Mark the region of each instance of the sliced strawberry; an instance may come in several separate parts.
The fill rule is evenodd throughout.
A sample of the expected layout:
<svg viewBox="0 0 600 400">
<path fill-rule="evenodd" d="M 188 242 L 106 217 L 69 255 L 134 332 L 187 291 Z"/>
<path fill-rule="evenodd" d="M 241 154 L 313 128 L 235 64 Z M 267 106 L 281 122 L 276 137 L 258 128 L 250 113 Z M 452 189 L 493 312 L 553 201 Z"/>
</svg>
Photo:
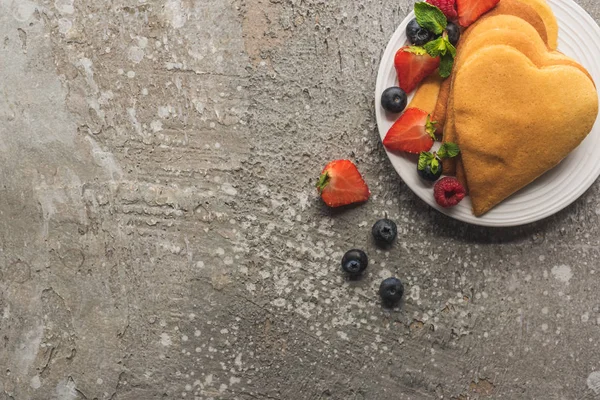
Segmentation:
<svg viewBox="0 0 600 400">
<path fill-rule="evenodd" d="M 331 207 L 337 207 L 366 201 L 370 198 L 370 193 L 369 189 L 355 165 L 350 160 L 336 160 L 327 164 L 323 170 L 316 186 L 324 202 Z"/>
<path fill-rule="evenodd" d="M 397 51 L 394 62 L 400 87 L 407 93 L 411 92 L 417 87 L 420 82 L 435 71 L 440 66 L 440 57 L 432 57 L 428 55 L 424 48 L 416 46 L 404 46 Z"/>
<path fill-rule="evenodd" d="M 384 146 L 391 151 L 402 151 L 417 154 L 424 151 L 429 151 L 432 147 L 434 143 L 435 122 L 432 122 L 429 114 L 421 109 L 415 108 L 408 108 L 392 126 L 383 141 Z"/>
<path fill-rule="evenodd" d="M 448 20 L 452 20 L 456 19 L 457 15 L 456 6 L 456 0 L 425 0 L 429 3 L 439 8 L 447 18 Z"/>
<path fill-rule="evenodd" d="M 498 4 L 500 0 L 456 0 L 457 4 L 458 17 L 459 17 L 458 21 L 461 26 L 465 27 L 469 26 L 480 18 L 484 14 L 492 9 Z"/>
</svg>

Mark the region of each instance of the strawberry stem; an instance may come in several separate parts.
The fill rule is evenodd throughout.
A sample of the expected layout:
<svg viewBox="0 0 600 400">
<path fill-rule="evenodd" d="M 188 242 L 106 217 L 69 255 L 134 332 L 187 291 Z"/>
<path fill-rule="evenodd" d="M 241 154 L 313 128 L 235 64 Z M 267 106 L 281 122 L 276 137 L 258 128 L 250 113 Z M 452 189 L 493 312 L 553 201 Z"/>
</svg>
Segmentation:
<svg viewBox="0 0 600 400">
<path fill-rule="evenodd" d="M 330 179 L 328 172 L 325 172 L 321 174 L 317 183 L 316 186 L 319 192 L 322 192 L 329 183 Z"/>
</svg>

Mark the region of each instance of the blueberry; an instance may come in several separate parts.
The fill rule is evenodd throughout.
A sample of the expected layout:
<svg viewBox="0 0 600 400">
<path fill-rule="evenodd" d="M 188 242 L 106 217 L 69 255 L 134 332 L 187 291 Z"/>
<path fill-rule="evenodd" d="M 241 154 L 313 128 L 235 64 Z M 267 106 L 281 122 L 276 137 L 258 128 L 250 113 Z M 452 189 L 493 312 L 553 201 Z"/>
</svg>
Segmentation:
<svg viewBox="0 0 600 400">
<path fill-rule="evenodd" d="M 406 34 L 408 39 L 412 45 L 418 46 L 422 46 L 435 38 L 434 33 L 424 28 L 419 25 L 416 19 L 412 19 L 408 24 L 406 30 Z"/>
<path fill-rule="evenodd" d="M 460 38 L 460 29 L 458 25 L 452 22 L 448 22 L 446 29 L 450 43 L 456 46 Z"/>
<path fill-rule="evenodd" d="M 368 258 L 365 252 L 361 250 L 357 249 L 353 249 L 346 252 L 343 257 L 341 262 L 342 270 L 352 277 L 355 277 L 360 275 L 364 272 L 368 265 Z"/>
<path fill-rule="evenodd" d="M 431 170 L 431 165 L 427 164 L 423 170 L 419 170 L 417 167 L 417 171 L 419 175 L 420 176 L 425 180 L 433 182 L 438 180 L 442 174 L 442 162 L 443 161 L 439 160 L 439 167 L 436 173 L 434 174 Z"/>
<path fill-rule="evenodd" d="M 402 112 L 405 108 L 407 104 L 407 95 L 404 90 L 399 87 L 390 87 L 385 90 L 382 95 L 381 100 L 382 107 L 387 111 L 393 113 L 398 113 Z"/>
<path fill-rule="evenodd" d="M 394 306 L 399 303 L 402 297 L 404 292 L 404 288 L 402 283 L 398 278 L 393 277 L 383 280 L 380 285 L 379 293 L 383 303 L 387 306 Z"/>
<path fill-rule="evenodd" d="M 393 220 L 385 219 L 379 219 L 372 227 L 372 234 L 376 243 L 381 246 L 388 246 L 392 244 L 396 238 L 397 234 L 397 227 Z"/>
</svg>

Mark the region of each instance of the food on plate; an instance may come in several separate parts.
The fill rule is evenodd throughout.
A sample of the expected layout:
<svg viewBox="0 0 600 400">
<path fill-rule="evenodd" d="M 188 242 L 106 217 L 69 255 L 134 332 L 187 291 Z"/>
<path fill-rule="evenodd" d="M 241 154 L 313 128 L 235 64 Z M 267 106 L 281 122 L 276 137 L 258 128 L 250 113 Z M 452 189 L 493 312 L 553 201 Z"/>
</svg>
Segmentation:
<svg viewBox="0 0 600 400">
<path fill-rule="evenodd" d="M 320 194 L 323 201 L 330 207 L 338 207 L 360 202 L 364 202 L 368 200 L 370 196 L 370 192 L 368 187 L 357 168 L 350 160 L 336 160 L 327 164 L 323 170 L 316 186 Z"/>
<path fill-rule="evenodd" d="M 456 0 L 457 5 L 458 19 L 459 24 L 464 27 L 468 27 L 476 21 L 483 15 L 495 7 L 500 0 Z"/>
<path fill-rule="evenodd" d="M 443 159 L 455 157 L 459 154 L 460 150 L 458 146 L 454 143 L 444 143 L 437 151 L 432 153 L 428 152 L 421 152 L 419 156 L 417 167 L 417 171 L 420 177 L 427 181 L 433 182 L 440 178 L 443 168 Z"/>
<path fill-rule="evenodd" d="M 411 92 L 427 77 L 437 70 L 440 64 L 440 57 L 433 57 L 428 54 L 423 47 L 413 46 L 404 46 L 397 51 L 395 57 L 394 62 L 400 88 L 401 88 L 407 93 Z"/>
<path fill-rule="evenodd" d="M 521 2 L 531 7 L 536 11 L 543 21 L 545 26 L 548 37 L 548 45 L 551 50 L 555 50 L 558 46 L 558 32 L 559 30 L 557 21 L 555 16 L 551 8 L 545 0 L 518 0 Z"/>
<path fill-rule="evenodd" d="M 419 26 L 435 34 L 435 38 L 423 44 L 422 49 L 432 58 L 439 58 L 438 73 L 429 72 L 410 82 L 418 89 L 404 112 L 388 131 L 383 141 L 386 150 L 419 153 L 417 172 L 423 180 L 435 182 L 433 193 L 436 202 L 442 207 L 456 206 L 468 193 L 471 197 L 473 215 L 480 216 L 557 165 L 584 140 L 591 130 L 598 116 L 598 94 L 592 77 L 582 65 L 556 50 L 558 26 L 550 8 L 543 0 L 456 0 L 456 9 L 453 1 L 427 0 L 431 3 L 415 3 L 415 15 Z M 437 134 L 443 133 L 443 144 L 437 152 L 431 151 Z M 458 23 L 467 29 L 463 30 L 446 19 L 457 12 Z M 449 146 L 456 150 L 453 158 L 448 155 Z"/>
<path fill-rule="evenodd" d="M 575 61 L 556 51 L 549 52 L 545 44 L 532 26 L 524 20 L 515 16 L 506 14 L 488 17 L 474 25 L 469 29 L 467 38 L 461 43 L 460 50 L 455 62 L 455 70 L 459 70 L 463 63 L 474 51 L 487 46 L 497 44 L 504 44 L 513 46 L 530 58 L 536 65 L 541 66 L 552 64 L 561 64 L 572 65 L 580 69 L 589 76 L 587 71 Z M 455 132 L 452 124 L 453 116 L 447 114 L 444 125 L 444 141 L 456 141 Z M 464 176 L 461 172 L 460 159 L 445 164 L 445 174 L 452 174 L 456 173 L 459 177 Z M 451 97 L 448 104 L 452 104 Z"/>
<path fill-rule="evenodd" d="M 394 307 L 399 303 L 402 298 L 404 291 L 404 287 L 402 283 L 398 278 L 394 277 L 390 277 L 382 281 L 379 288 L 379 292 L 383 305 L 387 307 Z"/>
<path fill-rule="evenodd" d="M 436 182 L 434 186 L 434 197 L 438 205 L 445 208 L 456 206 L 466 195 L 466 191 L 460 182 L 454 177 L 444 177 Z"/>
<path fill-rule="evenodd" d="M 346 273 L 351 277 L 357 277 L 361 275 L 366 269 L 368 265 L 368 258 L 367 254 L 363 251 L 359 249 L 353 249 L 346 252 L 343 257 L 341 263 L 342 270 Z"/>
<path fill-rule="evenodd" d="M 387 111 L 391 113 L 399 113 L 403 111 L 406 107 L 407 103 L 407 96 L 406 92 L 399 87 L 390 87 L 383 92 L 381 98 L 381 104 L 383 108 Z"/>
<path fill-rule="evenodd" d="M 575 61 L 556 51 L 548 51 L 546 45 L 538 34 L 539 32 L 533 26 L 522 19 L 512 15 L 497 15 L 487 17 L 471 27 L 461 43 L 460 50 L 455 62 L 455 71 L 458 71 L 471 54 L 481 48 L 496 44 L 503 44 L 512 46 L 520 51 L 533 61 L 536 65 L 541 66 L 561 64 L 574 66 L 582 71 L 591 79 L 591 77 L 585 68 Z M 444 173 L 448 175 L 456 175 L 468 191 L 469 186 L 467 175 L 462 164 L 461 157 L 444 164 Z M 457 141 L 453 115 L 450 111 L 446 116 L 444 127 L 444 141 Z M 451 95 L 448 104 L 448 109 L 453 110 L 453 99 Z M 502 0 L 501 4 L 507 0 Z"/>
<path fill-rule="evenodd" d="M 441 77 L 445 77 L 449 76 L 452 69 L 452 65 L 456 54 L 456 49 L 453 44 L 449 41 L 447 29 L 448 27 L 448 20 L 441 10 L 437 7 L 431 4 L 424 2 L 416 2 L 414 8 L 415 16 L 418 24 L 432 32 L 436 35 L 435 39 L 423 45 L 423 49 L 432 57 L 440 57 L 439 73 Z"/>
<path fill-rule="evenodd" d="M 443 79 L 438 73 L 434 73 L 423 81 L 416 91 L 411 101 L 408 106 L 408 108 L 418 108 L 430 114 L 432 114 L 438 101 L 438 97 L 443 80 Z"/>
<path fill-rule="evenodd" d="M 386 219 L 381 219 L 375 222 L 371 229 L 372 235 L 376 244 L 381 247 L 387 247 L 393 244 L 396 238 L 397 234 L 397 228 L 396 224 L 392 220 L 385 218 Z"/>
<path fill-rule="evenodd" d="M 457 45 L 461 35 L 460 28 L 458 25 L 452 22 L 448 22 L 446 29 L 447 35 L 448 35 L 448 39 L 452 45 L 456 46 Z"/>
<path fill-rule="evenodd" d="M 453 108 L 456 134 L 460 146 L 474 214 L 480 216 L 505 199 L 556 165 L 582 142 L 594 125 L 598 112 L 598 96 L 593 82 L 579 68 L 562 64 L 538 67 L 526 56 L 515 48 L 505 45 L 494 45 L 479 50 L 472 55 L 457 72 L 453 88 L 454 94 Z"/>
<path fill-rule="evenodd" d="M 456 19 L 458 15 L 456 8 L 456 0 L 427 0 L 428 3 L 433 5 L 437 7 L 441 10 L 448 20 L 452 20 Z"/>
<path fill-rule="evenodd" d="M 501 0 L 496 7 L 481 18 L 467 30 L 463 34 L 460 46 L 460 51 L 457 57 L 457 61 L 464 60 L 468 54 L 463 49 L 471 41 L 471 37 L 477 38 L 485 32 L 501 29 L 510 29 L 523 32 L 530 38 L 539 38 L 546 44 L 548 39 L 544 22 L 534 9 L 528 5 L 515 0 Z M 443 129 L 444 140 L 455 141 L 452 114 L 440 115 L 444 111 L 451 109 L 452 98 L 449 92 L 453 81 L 453 76 L 451 75 L 447 84 L 441 87 L 438 103 L 436 118 L 440 121 L 438 129 Z M 444 174 L 452 175 L 457 174 L 461 179 L 466 188 L 468 183 L 463 179 L 464 173 L 461 173 L 461 158 L 459 157 L 444 164 Z M 447 97 L 447 102 L 444 106 L 439 101 Z M 531 29 L 526 27 L 533 27 L 537 35 Z M 530 25 L 522 24 L 525 22 Z"/>
<path fill-rule="evenodd" d="M 429 151 L 434 143 L 435 137 L 434 133 L 435 129 L 434 127 L 435 123 L 427 112 L 417 108 L 408 108 L 391 127 L 383 141 L 383 145 L 390 151 L 399 151 L 417 154 L 423 151 Z"/>
<path fill-rule="evenodd" d="M 408 23 L 406 30 L 406 34 L 409 41 L 412 45 L 418 46 L 422 46 L 431 40 L 435 39 L 435 34 L 427 29 L 420 26 L 415 18 Z"/>
</svg>

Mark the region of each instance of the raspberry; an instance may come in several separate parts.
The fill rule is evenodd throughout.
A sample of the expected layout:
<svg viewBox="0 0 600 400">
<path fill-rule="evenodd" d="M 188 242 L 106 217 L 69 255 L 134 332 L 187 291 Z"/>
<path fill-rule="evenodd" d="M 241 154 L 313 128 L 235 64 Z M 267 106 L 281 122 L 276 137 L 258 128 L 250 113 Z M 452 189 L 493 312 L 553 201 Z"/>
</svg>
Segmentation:
<svg viewBox="0 0 600 400">
<path fill-rule="evenodd" d="M 457 18 L 458 14 L 456 8 L 456 0 L 425 0 L 429 3 L 441 9 L 441 10 L 447 18 L 449 20 L 453 20 Z"/>
<path fill-rule="evenodd" d="M 459 181 L 453 177 L 445 177 L 436 182 L 434 189 L 434 196 L 436 201 L 441 207 L 448 208 L 456 205 L 465 197 L 466 191 Z"/>
</svg>

